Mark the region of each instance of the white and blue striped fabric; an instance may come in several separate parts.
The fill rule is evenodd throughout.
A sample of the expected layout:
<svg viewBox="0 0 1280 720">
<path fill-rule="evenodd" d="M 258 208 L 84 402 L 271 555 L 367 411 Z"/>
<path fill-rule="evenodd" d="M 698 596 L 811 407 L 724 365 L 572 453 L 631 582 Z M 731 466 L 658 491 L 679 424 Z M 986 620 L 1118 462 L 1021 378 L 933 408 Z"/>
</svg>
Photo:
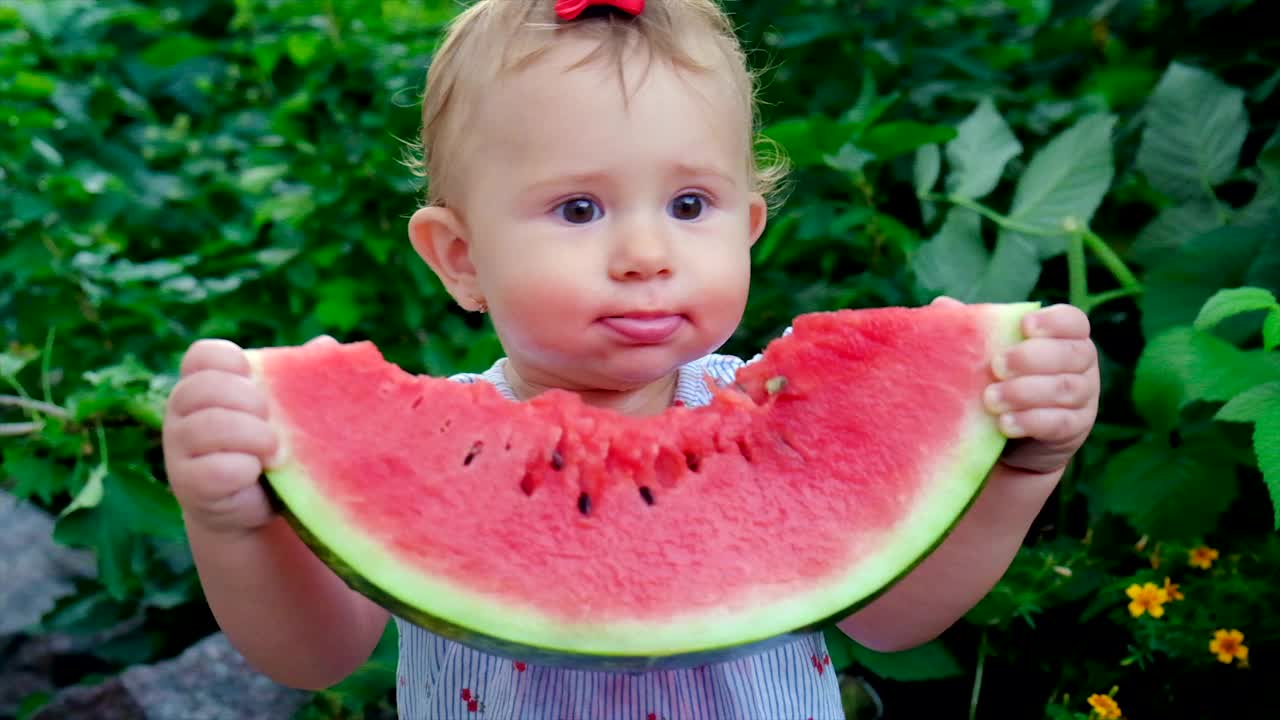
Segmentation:
<svg viewBox="0 0 1280 720">
<path fill-rule="evenodd" d="M 737 660 L 688 669 L 635 673 L 571 670 L 541 667 L 513 658 L 497 657 L 454 642 L 396 617 L 400 640 L 397 700 L 401 720 L 435 720 L 495 718 L 503 720 L 844 720 L 838 685 L 821 632 L 803 636 L 795 641 Z M 720 383 L 730 383 L 743 361 L 733 356 L 709 355 L 680 368 L 675 400 L 691 407 L 710 402 L 704 372 Z M 485 373 L 453 376 L 459 382 L 490 381 L 507 399 L 516 400 L 499 361 Z"/>
</svg>

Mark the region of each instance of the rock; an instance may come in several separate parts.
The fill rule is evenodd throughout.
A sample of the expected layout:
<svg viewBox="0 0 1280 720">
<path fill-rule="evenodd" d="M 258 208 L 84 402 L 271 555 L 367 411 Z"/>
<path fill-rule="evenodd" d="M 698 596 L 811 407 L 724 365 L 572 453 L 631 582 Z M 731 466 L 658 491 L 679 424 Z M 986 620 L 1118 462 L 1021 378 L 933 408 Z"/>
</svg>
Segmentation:
<svg viewBox="0 0 1280 720">
<path fill-rule="evenodd" d="M 120 675 L 93 686 L 55 687 L 60 665 L 72 662 L 104 638 L 52 634 L 36 635 L 31 632 L 59 598 L 71 592 L 77 577 L 92 577 L 97 571 L 92 553 L 60 547 L 52 540 L 54 518 L 33 506 L 0 491 L 0 597 L 0 717 L 11 717 L 24 697 L 40 692 L 54 693 L 53 698 L 32 717 L 45 720 L 289 720 L 310 694 L 282 687 L 252 669 L 221 633 L 212 635 L 194 644 L 179 656 L 153 665 L 132 667 Z"/>
<path fill-rule="evenodd" d="M 67 548 L 56 544 L 52 538 L 54 519 L 45 512 L 6 493 L 0 493 L 0 527 L 5 529 L 0 535 L 0 640 L 24 632 L 37 623 L 59 598 L 71 592 L 75 577 L 92 577 L 96 571 L 94 559 L 91 553 Z"/>
<path fill-rule="evenodd" d="M 31 720 L 192 720 L 288 720 L 310 697 L 309 693 L 280 686 L 251 668 L 220 632 L 201 640 L 176 658 L 151 665 L 133 667 L 117 677 L 96 686 L 70 688 L 60 693 Z"/>
<path fill-rule="evenodd" d="M 39 692 L 51 692 L 54 660 L 58 654 L 67 652 L 77 640 L 62 636 L 30 636 L 30 631 L 53 606 L 59 598 L 71 592 L 76 577 L 91 577 L 96 572 L 92 553 L 66 548 L 55 543 L 52 538 L 54 519 L 45 512 L 6 493 L 0 493 L 0 558 L 0 717 L 11 716 L 24 697 Z"/>
<path fill-rule="evenodd" d="M 155 665 L 134 668 L 123 674 L 122 681 L 140 704 L 148 709 L 148 720 L 238 720 L 249 717 L 287 720 L 311 696 L 307 692 L 290 689 L 278 684 L 251 668 L 223 635 L 219 632 L 195 644 L 176 659 Z"/>
</svg>

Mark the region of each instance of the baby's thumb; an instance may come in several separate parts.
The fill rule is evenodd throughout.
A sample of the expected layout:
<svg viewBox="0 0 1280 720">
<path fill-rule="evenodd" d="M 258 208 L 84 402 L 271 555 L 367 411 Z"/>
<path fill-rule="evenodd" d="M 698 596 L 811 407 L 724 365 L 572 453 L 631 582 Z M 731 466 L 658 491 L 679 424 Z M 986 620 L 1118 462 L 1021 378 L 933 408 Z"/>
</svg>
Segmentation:
<svg viewBox="0 0 1280 720">
<path fill-rule="evenodd" d="M 304 343 L 304 345 L 321 344 L 338 344 L 337 340 L 331 336 L 327 335 L 320 335 Z"/>
</svg>

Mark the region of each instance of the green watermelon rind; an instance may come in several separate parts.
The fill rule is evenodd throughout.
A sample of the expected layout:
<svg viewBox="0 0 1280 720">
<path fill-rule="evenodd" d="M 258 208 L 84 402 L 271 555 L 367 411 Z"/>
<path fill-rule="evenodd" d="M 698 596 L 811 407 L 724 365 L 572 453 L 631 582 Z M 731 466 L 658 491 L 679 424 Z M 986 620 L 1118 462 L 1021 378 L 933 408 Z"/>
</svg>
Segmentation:
<svg viewBox="0 0 1280 720">
<path fill-rule="evenodd" d="M 940 545 L 977 497 L 1006 443 L 993 418 L 976 403 L 965 426 L 966 432 L 937 463 L 938 468 L 908 515 L 882 543 L 886 550 L 855 565 L 850 575 L 809 592 L 752 606 L 747 599 L 748 611 L 698 612 L 654 622 L 609 622 L 592 625 L 554 623 L 538 613 L 418 574 L 404 572 L 403 564 L 383 548 L 382 539 L 346 524 L 340 509 L 311 491 L 306 468 L 288 458 L 265 473 L 285 519 L 311 550 L 351 587 L 407 621 L 473 647 L 535 663 L 619 670 L 682 667 L 729 659 L 785 642 L 792 637 L 842 619 L 881 596 Z M 1021 340 L 1020 318 L 1040 305 L 1033 302 L 990 306 L 989 346 L 994 354 Z M 415 605 L 412 598 L 431 597 L 432 614 Z M 253 351 L 245 352 L 258 374 L 260 360 Z"/>
</svg>

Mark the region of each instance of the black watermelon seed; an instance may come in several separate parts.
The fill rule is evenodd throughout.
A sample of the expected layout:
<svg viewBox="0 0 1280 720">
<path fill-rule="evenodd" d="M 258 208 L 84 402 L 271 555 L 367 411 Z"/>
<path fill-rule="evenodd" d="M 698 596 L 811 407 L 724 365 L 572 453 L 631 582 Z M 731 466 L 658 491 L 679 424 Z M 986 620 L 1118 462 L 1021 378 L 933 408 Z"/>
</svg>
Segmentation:
<svg viewBox="0 0 1280 720">
<path fill-rule="evenodd" d="M 584 516 L 589 516 L 591 509 L 591 501 L 589 495 L 585 492 L 579 495 L 577 506 L 579 510 Z"/>
<path fill-rule="evenodd" d="M 641 486 L 639 489 L 639 493 L 646 504 L 651 506 L 655 504 L 654 498 L 650 488 L 646 486 Z"/>
<path fill-rule="evenodd" d="M 423 401 L 423 396 L 418 396 L 412 403 L 411 409 L 416 409 L 420 406 Z"/>
<path fill-rule="evenodd" d="M 552 452 L 550 463 L 553 470 L 561 470 L 564 466 L 564 462 L 563 457 L 559 449 L 557 449 Z"/>
<path fill-rule="evenodd" d="M 472 446 L 464 459 L 464 466 L 468 466 L 472 463 L 476 456 L 478 456 L 483 447 L 483 442 L 477 441 Z"/>
<path fill-rule="evenodd" d="M 700 458 L 694 453 L 687 451 L 685 453 L 685 458 L 688 469 L 693 472 L 699 472 L 700 468 Z"/>
<path fill-rule="evenodd" d="M 520 483 L 520 487 L 523 493 L 527 496 L 532 496 L 536 486 L 534 479 L 530 474 L 526 473 Z"/>
</svg>

